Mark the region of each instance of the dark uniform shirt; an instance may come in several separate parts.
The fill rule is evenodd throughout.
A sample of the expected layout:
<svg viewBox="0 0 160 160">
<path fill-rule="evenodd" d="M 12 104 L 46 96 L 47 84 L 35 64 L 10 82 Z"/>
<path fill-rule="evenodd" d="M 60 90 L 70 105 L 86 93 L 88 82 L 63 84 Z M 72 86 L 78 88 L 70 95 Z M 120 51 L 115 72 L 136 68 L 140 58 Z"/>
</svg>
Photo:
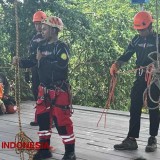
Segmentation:
<svg viewBox="0 0 160 160">
<path fill-rule="evenodd" d="M 146 66 L 153 62 L 153 61 L 148 57 L 149 53 L 158 51 L 157 50 L 156 43 L 156 34 L 154 33 L 152 34 L 151 34 L 146 37 L 145 38 L 140 36 L 141 35 L 136 35 L 132 40 L 128 47 L 124 53 L 118 60 L 119 61 L 126 62 L 132 57 L 135 52 L 136 54 L 136 67 L 139 68 L 141 66 Z M 155 61 L 157 57 L 157 55 L 156 53 L 151 56 Z M 160 36 L 159 38 L 159 43 L 160 41 Z"/>
<path fill-rule="evenodd" d="M 37 51 L 37 49 L 40 44 L 41 43 L 43 42 L 43 38 L 41 33 L 40 32 L 36 34 L 32 39 L 30 43 L 29 50 L 29 54 L 30 54 L 28 58 L 26 59 L 21 59 L 20 62 L 20 67 L 23 68 L 30 68 L 36 65 L 37 63 L 36 57 Z"/>
<path fill-rule="evenodd" d="M 38 68 L 40 83 L 41 83 L 47 86 L 54 82 L 66 80 L 68 77 L 68 69 L 69 53 L 69 49 L 67 45 L 64 42 L 58 41 L 55 43 L 48 44 L 47 42 L 40 46 L 38 49 L 42 54 L 43 56 L 38 63 Z"/>
</svg>

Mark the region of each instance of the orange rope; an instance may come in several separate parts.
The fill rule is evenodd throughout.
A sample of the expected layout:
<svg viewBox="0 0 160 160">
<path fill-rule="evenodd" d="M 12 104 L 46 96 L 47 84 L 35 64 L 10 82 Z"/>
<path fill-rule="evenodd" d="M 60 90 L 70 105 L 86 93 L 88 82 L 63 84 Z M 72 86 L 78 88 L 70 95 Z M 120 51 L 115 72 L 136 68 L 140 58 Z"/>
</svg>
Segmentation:
<svg viewBox="0 0 160 160">
<path fill-rule="evenodd" d="M 152 72 L 154 65 L 152 64 L 148 66 L 146 72 L 145 76 L 145 80 L 147 83 L 147 88 L 149 86 L 152 78 Z"/>
<path fill-rule="evenodd" d="M 113 103 L 114 99 L 114 93 L 117 82 L 117 75 L 115 75 L 111 77 L 109 89 L 109 94 L 108 98 L 106 102 L 106 104 L 101 115 L 99 120 L 97 124 L 97 128 L 103 116 L 103 114 L 105 114 L 105 118 L 104 127 L 106 127 L 106 116 L 107 112 L 110 107 L 112 101 Z M 150 65 L 142 67 L 142 66 L 138 68 L 126 71 L 127 72 L 122 72 L 118 71 L 117 73 L 119 74 L 120 73 L 131 73 L 137 71 L 137 70 L 146 68 L 146 72 L 145 79 L 147 81 L 147 85 L 148 87 L 150 83 L 152 78 L 152 70 L 154 65 L 152 64 L 150 64 Z M 145 98 L 146 96 L 145 100 L 146 102 L 147 95 L 146 93 Z"/>
<path fill-rule="evenodd" d="M 145 80 L 147 83 L 147 88 L 148 88 L 149 84 L 150 85 L 152 78 L 152 72 L 154 65 L 152 64 L 148 66 L 146 70 L 145 79 Z M 149 89 L 146 89 L 144 93 L 144 105 L 146 108 L 147 104 L 147 96 L 148 90 Z"/>
<path fill-rule="evenodd" d="M 105 115 L 105 119 L 104 126 L 106 129 L 106 116 L 107 112 L 106 109 L 107 111 L 110 107 L 111 102 L 115 101 L 114 100 L 114 92 L 117 81 L 117 75 L 115 75 L 111 77 L 109 89 L 109 94 L 108 98 L 106 102 L 106 104 L 100 118 L 97 124 L 97 128 L 103 116 L 104 113 Z"/>
</svg>

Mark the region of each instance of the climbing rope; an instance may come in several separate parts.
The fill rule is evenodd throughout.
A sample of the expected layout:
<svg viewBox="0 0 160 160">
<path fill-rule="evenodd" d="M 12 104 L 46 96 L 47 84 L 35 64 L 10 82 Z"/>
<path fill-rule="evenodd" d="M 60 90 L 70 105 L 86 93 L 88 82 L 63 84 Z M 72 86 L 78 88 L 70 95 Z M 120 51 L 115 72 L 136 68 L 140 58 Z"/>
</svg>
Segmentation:
<svg viewBox="0 0 160 160">
<path fill-rule="evenodd" d="M 159 40 L 159 13 L 158 9 L 159 5 L 158 4 L 158 0 L 155 1 L 156 11 L 156 33 L 157 31 L 156 36 L 156 49 L 158 49 L 154 52 L 151 52 L 148 56 L 152 61 L 153 63 L 151 64 L 153 64 L 151 69 L 147 69 L 148 74 L 150 75 L 149 82 L 148 84 L 147 82 L 147 87 L 143 95 L 144 100 L 148 93 L 148 96 L 153 103 L 157 103 L 158 105 L 156 107 L 152 108 L 147 107 L 151 110 L 156 109 L 160 107 L 160 96 L 158 100 L 154 100 L 152 96 L 151 95 L 151 88 L 153 84 L 157 85 L 160 91 L 160 58 L 159 45 L 160 47 Z M 152 54 L 153 55 L 155 54 L 157 55 L 157 59 L 156 60 L 152 58 Z"/>
<path fill-rule="evenodd" d="M 104 114 L 105 114 L 105 117 L 104 128 L 106 128 L 106 116 L 107 112 L 110 107 L 110 105 L 114 100 L 114 93 L 117 82 L 117 75 L 115 75 L 111 77 L 109 89 L 108 100 L 107 98 L 106 104 L 103 111 L 97 124 L 97 128 L 99 124 Z"/>
<path fill-rule="evenodd" d="M 26 143 L 33 142 L 22 130 L 21 116 L 20 99 L 20 77 L 19 64 L 18 62 L 15 68 L 15 97 L 17 106 L 18 114 L 19 131 L 20 131 L 17 135 L 16 133 L 15 139 L 16 145 L 19 141 L 21 144 Z M 16 28 L 16 56 L 19 57 L 19 34 L 18 17 L 17 4 L 17 0 L 14 1 L 15 10 L 15 14 Z M 29 148 L 25 147 L 20 147 L 18 148 L 19 147 L 15 148 L 16 153 L 19 154 L 20 154 L 20 159 L 23 160 L 24 160 L 24 153 L 27 153 L 29 156 L 29 160 L 32 160 L 33 159 L 33 155 L 34 149 Z"/>
<path fill-rule="evenodd" d="M 160 99 L 157 101 L 153 100 L 153 98 L 151 96 L 150 90 L 153 83 L 157 83 L 157 81 L 160 88 L 160 75 L 159 73 L 157 78 L 157 72 L 160 73 L 159 70 L 159 68 L 155 67 L 156 66 L 155 64 L 157 61 L 153 59 L 151 60 L 154 61 L 147 66 L 140 67 L 136 69 L 129 70 L 124 72 L 120 71 L 117 72 L 117 74 L 111 77 L 109 88 L 108 98 L 106 102 L 106 104 L 103 111 L 97 124 L 97 128 L 103 116 L 104 115 L 105 115 L 104 128 L 106 128 L 106 116 L 107 112 L 110 107 L 111 104 L 114 100 L 114 95 L 115 89 L 117 82 L 117 75 L 120 74 L 126 74 L 136 72 L 139 70 L 146 70 L 145 78 L 146 84 L 147 82 L 147 87 L 143 94 L 143 101 L 145 106 L 149 108 L 148 109 L 152 109 L 152 110 L 157 108 L 160 107 L 160 105 L 159 105 L 154 108 L 150 108 L 147 105 L 147 94 L 152 102 L 156 103 L 160 103 Z M 154 52 L 153 52 L 148 55 L 150 56 L 152 54 L 156 53 Z M 158 71 L 156 70 L 158 69 Z"/>
<path fill-rule="evenodd" d="M 153 62 L 150 68 L 148 67 L 146 70 L 146 77 L 147 87 L 143 94 L 143 97 L 145 104 L 148 108 L 149 109 L 151 110 L 156 109 L 160 107 L 160 96 L 158 100 L 154 100 L 152 96 L 151 95 L 151 88 L 154 83 L 159 89 L 160 91 L 160 66 L 158 66 L 158 60 L 153 60 Z M 150 100 L 154 103 L 155 103 L 159 104 L 155 107 L 153 108 L 148 107 L 147 104 L 147 96 L 148 96 Z M 151 52 L 153 53 L 150 53 L 150 55 L 156 53 L 158 57 L 158 54 L 160 53 L 155 52 Z"/>
</svg>

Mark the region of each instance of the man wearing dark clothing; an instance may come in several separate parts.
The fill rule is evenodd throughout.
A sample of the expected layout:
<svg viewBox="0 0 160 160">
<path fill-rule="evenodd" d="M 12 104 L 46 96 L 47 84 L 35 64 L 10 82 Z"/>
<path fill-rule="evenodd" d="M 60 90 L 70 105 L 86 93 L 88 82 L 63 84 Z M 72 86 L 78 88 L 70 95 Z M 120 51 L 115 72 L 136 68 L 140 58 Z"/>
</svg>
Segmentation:
<svg viewBox="0 0 160 160">
<path fill-rule="evenodd" d="M 36 35 L 34 35 L 30 43 L 29 49 L 30 57 L 29 55 L 28 59 L 21 59 L 20 62 L 20 67 L 23 68 L 31 68 L 32 76 L 32 81 L 31 79 L 32 85 L 32 92 L 34 96 L 34 99 L 37 100 L 38 94 L 38 87 L 40 83 L 39 81 L 39 77 L 38 73 L 36 56 L 37 52 L 37 49 L 40 44 L 43 40 L 43 38 L 41 32 L 41 21 L 46 18 L 46 14 L 45 13 L 41 11 L 37 11 L 33 16 L 33 22 L 35 26 L 36 32 L 37 32 Z M 36 126 L 38 125 L 36 115 L 35 113 L 35 118 L 34 122 L 31 122 L 30 125 L 32 126 Z M 26 72 L 26 77 L 28 77 L 27 74 L 29 72 Z"/>
<path fill-rule="evenodd" d="M 147 66 L 153 62 L 153 60 L 157 61 L 157 54 L 156 35 L 152 30 L 152 25 L 153 19 L 150 13 L 149 13 L 145 11 L 141 11 L 136 14 L 134 18 L 134 29 L 136 29 L 139 33 L 139 35 L 136 35 L 132 40 L 124 54 L 113 64 L 112 65 L 110 69 L 110 73 L 113 77 L 120 67 L 132 57 L 135 52 L 136 54 L 136 68 L 140 68 L 137 71 L 136 75 L 136 79 L 132 88 L 130 98 L 131 96 L 130 116 L 129 131 L 127 137 L 121 144 L 114 145 L 115 150 L 136 150 L 138 147 L 136 140 L 136 138 L 139 138 L 140 127 L 141 111 L 144 104 L 143 95 L 147 87 L 147 83 L 145 79 L 146 70 L 146 66 Z M 157 84 L 153 83 L 150 88 L 150 94 L 153 99 L 153 100 L 148 96 L 147 100 L 147 104 L 149 108 L 150 128 L 150 136 L 148 140 L 148 143 L 145 149 L 146 152 L 153 152 L 156 150 L 157 146 L 157 141 L 155 137 L 157 136 L 159 127 L 159 110 L 158 103 L 154 103 L 157 101 L 158 102 L 160 95 L 160 89 Z M 155 52 L 156 53 L 151 55 L 152 59 L 148 57 L 151 52 Z M 159 40 L 160 42 L 160 37 Z"/>
</svg>

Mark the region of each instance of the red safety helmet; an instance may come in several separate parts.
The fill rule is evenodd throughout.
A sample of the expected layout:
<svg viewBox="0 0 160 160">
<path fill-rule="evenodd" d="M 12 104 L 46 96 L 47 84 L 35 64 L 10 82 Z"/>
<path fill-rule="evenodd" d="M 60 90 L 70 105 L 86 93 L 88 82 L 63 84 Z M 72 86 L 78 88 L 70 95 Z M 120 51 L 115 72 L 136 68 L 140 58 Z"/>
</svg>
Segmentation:
<svg viewBox="0 0 160 160">
<path fill-rule="evenodd" d="M 149 25 L 154 21 L 152 16 L 149 12 L 145 11 L 141 11 L 137 13 L 134 17 L 134 22 L 133 20 L 134 24 L 134 29 L 139 30 L 148 28 Z"/>
<path fill-rule="evenodd" d="M 60 32 L 63 28 L 63 24 L 62 20 L 58 17 L 54 16 L 50 16 L 52 17 L 48 17 L 42 21 L 42 24 L 46 24 L 52 27 L 58 28 Z"/>
<path fill-rule="evenodd" d="M 33 16 L 33 22 L 40 22 L 47 17 L 45 13 L 42 11 L 37 11 Z"/>
<path fill-rule="evenodd" d="M 6 106 L 6 111 L 8 114 L 12 114 L 16 112 L 17 110 L 17 106 L 15 105 L 11 105 L 13 104 Z"/>
</svg>

